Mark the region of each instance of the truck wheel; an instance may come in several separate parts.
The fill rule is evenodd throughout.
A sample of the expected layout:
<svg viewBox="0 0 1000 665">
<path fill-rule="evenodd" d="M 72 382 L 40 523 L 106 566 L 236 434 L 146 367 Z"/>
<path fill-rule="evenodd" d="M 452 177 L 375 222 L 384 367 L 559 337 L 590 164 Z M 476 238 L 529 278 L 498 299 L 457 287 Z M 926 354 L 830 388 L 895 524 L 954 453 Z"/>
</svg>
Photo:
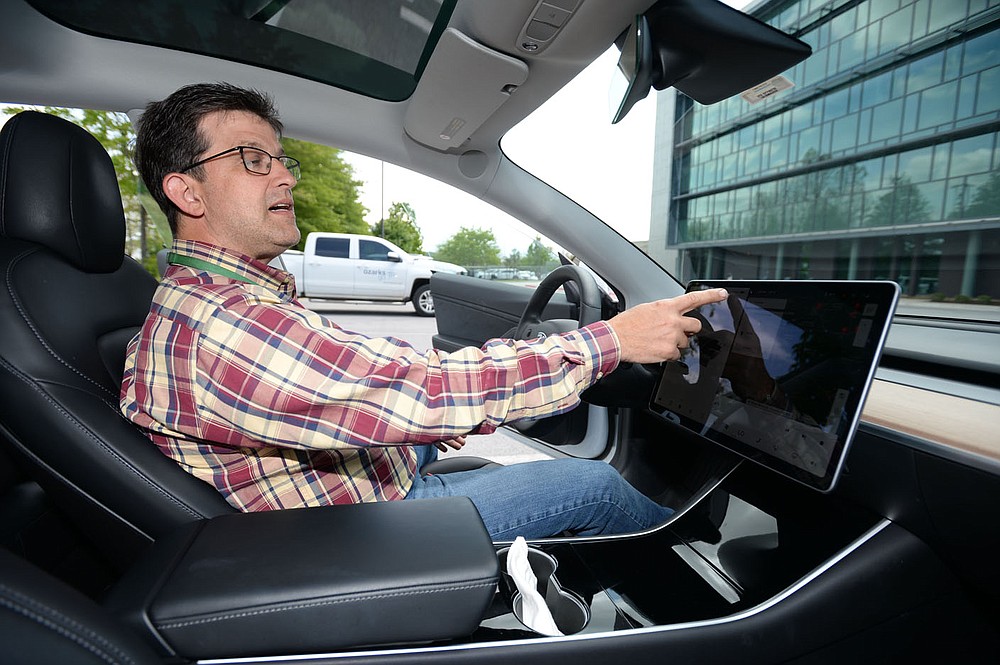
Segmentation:
<svg viewBox="0 0 1000 665">
<path fill-rule="evenodd" d="M 417 315 L 430 317 L 435 315 L 433 299 L 428 283 L 417 288 L 414 292 L 412 299 L 412 304 Z"/>
</svg>

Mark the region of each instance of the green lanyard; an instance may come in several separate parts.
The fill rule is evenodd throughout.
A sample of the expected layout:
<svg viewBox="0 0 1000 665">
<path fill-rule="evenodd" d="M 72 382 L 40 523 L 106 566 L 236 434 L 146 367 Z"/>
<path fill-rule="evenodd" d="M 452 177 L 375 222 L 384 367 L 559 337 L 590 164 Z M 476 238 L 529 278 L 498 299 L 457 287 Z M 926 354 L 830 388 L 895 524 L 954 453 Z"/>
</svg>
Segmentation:
<svg viewBox="0 0 1000 665">
<path fill-rule="evenodd" d="M 197 258 L 170 252 L 167 256 L 167 262 L 171 264 L 181 265 L 231 278 L 249 284 L 256 284 L 251 280 L 235 272 L 206 261 Z"/>
</svg>

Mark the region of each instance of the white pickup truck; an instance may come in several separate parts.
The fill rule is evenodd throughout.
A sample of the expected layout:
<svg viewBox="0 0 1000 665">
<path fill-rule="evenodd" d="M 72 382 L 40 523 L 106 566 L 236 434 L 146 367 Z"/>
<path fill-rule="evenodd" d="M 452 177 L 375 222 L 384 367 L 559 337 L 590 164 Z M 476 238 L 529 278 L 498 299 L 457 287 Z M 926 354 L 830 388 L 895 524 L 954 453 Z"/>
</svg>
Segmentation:
<svg viewBox="0 0 1000 665">
<path fill-rule="evenodd" d="M 467 275 L 466 269 L 458 265 L 434 260 L 429 257 L 409 254 L 392 243 L 380 237 L 338 233 L 314 232 L 307 236 L 304 251 L 288 250 L 280 256 L 285 269 L 295 276 L 298 295 L 315 299 L 411 302 L 417 314 L 423 316 L 434 316 L 434 307 L 429 285 L 431 275 L 436 271 Z"/>
</svg>

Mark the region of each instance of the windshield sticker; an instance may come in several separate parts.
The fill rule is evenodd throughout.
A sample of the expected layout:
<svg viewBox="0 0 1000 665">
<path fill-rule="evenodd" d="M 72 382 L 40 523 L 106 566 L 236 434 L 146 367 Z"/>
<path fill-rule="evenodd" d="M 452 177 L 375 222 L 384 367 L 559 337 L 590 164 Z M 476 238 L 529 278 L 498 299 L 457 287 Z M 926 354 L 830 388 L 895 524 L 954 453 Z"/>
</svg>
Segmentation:
<svg viewBox="0 0 1000 665">
<path fill-rule="evenodd" d="M 756 104 L 773 95 L 784 90 L 794 87 L 794 83 L 790 80 L 782 75 L 778 75 L 739 94 L 744 100 L 751 104 Z"/>
</svg>

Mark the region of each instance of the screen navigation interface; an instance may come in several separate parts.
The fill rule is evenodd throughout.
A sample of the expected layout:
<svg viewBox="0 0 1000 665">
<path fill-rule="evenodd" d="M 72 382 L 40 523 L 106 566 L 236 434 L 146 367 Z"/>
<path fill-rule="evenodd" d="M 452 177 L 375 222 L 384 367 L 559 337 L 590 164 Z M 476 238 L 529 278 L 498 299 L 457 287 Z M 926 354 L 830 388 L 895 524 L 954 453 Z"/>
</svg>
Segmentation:
<svg viewBox="0 0 1000 665">
<path fill-rule="evenodd" d="M 666 363 L 650 404 L 654 412 L 765 466 L 822 491 L 829 491 L 836 481 L 878 361 L 898 295 L 898 286 L 892 282 L 740 281 L 694 281 L 687 290 L 723 287 L 731 294 L 727 301 L 701 307 L 688 315 L 701 319 L 702 328 L 678 361 Z"/>
</svg>

